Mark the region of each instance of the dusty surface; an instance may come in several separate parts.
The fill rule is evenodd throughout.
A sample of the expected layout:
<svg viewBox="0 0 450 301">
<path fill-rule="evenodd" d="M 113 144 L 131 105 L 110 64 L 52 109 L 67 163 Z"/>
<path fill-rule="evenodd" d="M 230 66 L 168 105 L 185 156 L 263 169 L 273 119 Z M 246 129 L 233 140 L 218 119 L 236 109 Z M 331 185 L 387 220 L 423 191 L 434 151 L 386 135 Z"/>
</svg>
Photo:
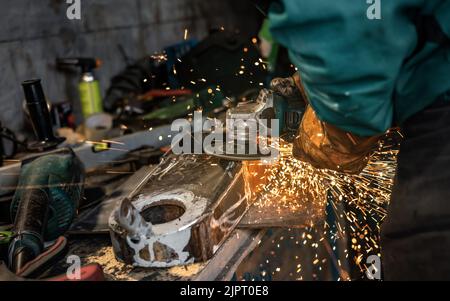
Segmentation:
<svg viewBox="0 0 450 301">
<path fill-rule="evenodd" d="M 67 256 L 72 255 L 76 255 L 80 257 L 82 264 L 97 263 L 101 265 L 107 280 L 122 280 L 129 281 L 146 280 L 150 281 L 157 280 L 187 280 L 196 275 L 203 265 L 203 263 L 197 263 L 185 266 L 180 266 L 166 269 L 146 268 L 137 268 L 123 263 L 117 260 L 114 255 L 108 234 L 96 236 L 69 237 L 69 250 L 66 256 L 57 264 L 51 269 L 50 274 L 59 274 L 64 273 L 67 269 L 68 265 L 66 261 Z"/>
</svg>

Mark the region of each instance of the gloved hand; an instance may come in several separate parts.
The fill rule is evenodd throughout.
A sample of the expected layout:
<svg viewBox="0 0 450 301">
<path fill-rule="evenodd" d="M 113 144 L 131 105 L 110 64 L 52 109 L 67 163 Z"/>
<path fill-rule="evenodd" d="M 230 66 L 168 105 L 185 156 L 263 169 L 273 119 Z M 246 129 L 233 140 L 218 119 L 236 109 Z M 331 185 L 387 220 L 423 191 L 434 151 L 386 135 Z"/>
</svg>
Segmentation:
<svg viewBox="0 0 450 301">
<path fill-rule="evenodd" d="M 289 101 L 300 101 L 307 105 L 307 97 L 302 85 L 300 77 L 298 72 L 292 76 L 287 78 L 275 78 L 271 81 L 270 85 L 270 89 L 274 92 L 284 97 Z"/>
<path fill-rule="evenodd" d="M 351 133 L 342 130 L 332 125 L 322 121 L 318 118 L 311 105 L 307 105 L 303 118 L 293 145 L 293 156 L 300 160 L 307 162 L 320 169 L 329 169 L 352 174 L 357 174 L 361 172 L 367 164 L 371 152 L 377 143 L 379 136 L 367 137 L 361 137 Z M 300 76 L 297 72 L 292 77 L 283 79 L 277 78 L 271 82 L 271 89 L 275 92 L 283 96 L 291 99 L 295 98 L 308 104 L 308 98 L 301 82 Z"/>
<path fill-rule="evenodd" d="M 359 174 L 366 166 L 371 152 L 377 144 L 380 136 L 366 137 L 361 137 L 342 130 L 330 124 L 320 121 L 317 116 L 312 107 L 308 105 L 299 128 L 297 136 L 294 141 L 293 150 L 294 157 L 310 163 L 315 167 L 321 169 L 329 169 L 351 174 Z"/>
</svg>

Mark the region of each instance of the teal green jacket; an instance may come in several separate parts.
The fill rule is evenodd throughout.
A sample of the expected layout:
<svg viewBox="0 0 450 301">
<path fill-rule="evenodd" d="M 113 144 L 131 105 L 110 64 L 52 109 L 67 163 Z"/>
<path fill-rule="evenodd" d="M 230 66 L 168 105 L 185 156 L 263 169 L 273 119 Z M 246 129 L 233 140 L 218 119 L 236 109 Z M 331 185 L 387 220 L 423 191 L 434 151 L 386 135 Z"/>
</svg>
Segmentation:
<svg viewBox="0 0 450 301">
<path fill-rule="evenodd" d="M 394 125 L 399 125 L 413 114 L 432 104 L 437 97 L 450 90 L 450 45 L 427 42 L 421 51 L 417 52 L 418 36 L 413 19 L 419 14 L 434 15 L 445 33 L 450 37 L 450 0 L 381 0 L 381 19 L 370 20 L 366 15 L 370 5 L 366 0 L 281 0 L 271 8 L 269 15 L 271 33 L 277 41 L 289 49 L 291 60 L 298 68 L 311 104 L 321 120 L 335 125 L 344 130 L 363 136 L 369 136 L 383 133 Z"/>
</svg>

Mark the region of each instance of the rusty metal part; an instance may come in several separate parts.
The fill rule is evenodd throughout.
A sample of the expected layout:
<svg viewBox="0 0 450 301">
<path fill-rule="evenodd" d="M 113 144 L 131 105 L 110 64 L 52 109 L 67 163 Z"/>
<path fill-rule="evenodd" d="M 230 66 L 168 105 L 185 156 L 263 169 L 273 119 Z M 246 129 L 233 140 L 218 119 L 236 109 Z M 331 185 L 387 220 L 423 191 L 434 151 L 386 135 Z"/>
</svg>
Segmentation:
<svg viewBox="0 0 450 301">
<path fill-rule="evenodd" d="M 126 263 L 144 267 L 167 267 L 192 263 L 198 261 L 204 261 L 212 257 L 238 223 L 249 207 L 248 198 L 249 190 L 244 181 L 242 165 L 237 162 L 222 160 L 216 157 L 205 155 L 170 155 L 165 157 L 160 165 L 142 180 L 130 196 L 121 201 L 112 213 L 109 220 L 111 240 L 116 257 Z"/>
</svg>

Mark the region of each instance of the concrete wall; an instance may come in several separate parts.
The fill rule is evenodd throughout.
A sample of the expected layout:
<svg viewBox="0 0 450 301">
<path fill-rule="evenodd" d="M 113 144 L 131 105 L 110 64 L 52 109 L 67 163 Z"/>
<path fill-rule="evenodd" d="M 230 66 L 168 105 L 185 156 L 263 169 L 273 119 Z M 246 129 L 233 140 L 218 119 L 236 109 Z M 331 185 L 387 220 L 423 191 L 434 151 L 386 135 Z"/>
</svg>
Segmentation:
<svg viewBox="0 0 450 301">
<path fill-rule="evenodd" d="M 101 80 L 103 94 L 109 84 L 110 78 L 125 67 L 125 61 L 119 49 L 120 44 L 130 58 L 136 59 L 183 39 L 185 28 L 187 28 L 189 37 L 201 39 L 213 28 L 240 29 L 254 35 L 258 27 L 257 19 L 261 15 L 251 2 L 246 0 L 86 0 L 81 1 L 81 20 L 69 20 L 66 16 L 67 5 L 65 0 L 0 0 L 0 122 L 14 130 L 22 129 L 24 124 L 24 116 L 22 108 L 23 95 L 20 84 L 24 79 L 41 78 L 47 97 L 53 102 L 68 100 L 77 102 L 77 86 L 78 74 L 67 76 L 56 69 L 54 63 L 55 57 L 74 56 L 91 56 L 100 58 L 104 63 L 97 74 Z"/>
</svg>

